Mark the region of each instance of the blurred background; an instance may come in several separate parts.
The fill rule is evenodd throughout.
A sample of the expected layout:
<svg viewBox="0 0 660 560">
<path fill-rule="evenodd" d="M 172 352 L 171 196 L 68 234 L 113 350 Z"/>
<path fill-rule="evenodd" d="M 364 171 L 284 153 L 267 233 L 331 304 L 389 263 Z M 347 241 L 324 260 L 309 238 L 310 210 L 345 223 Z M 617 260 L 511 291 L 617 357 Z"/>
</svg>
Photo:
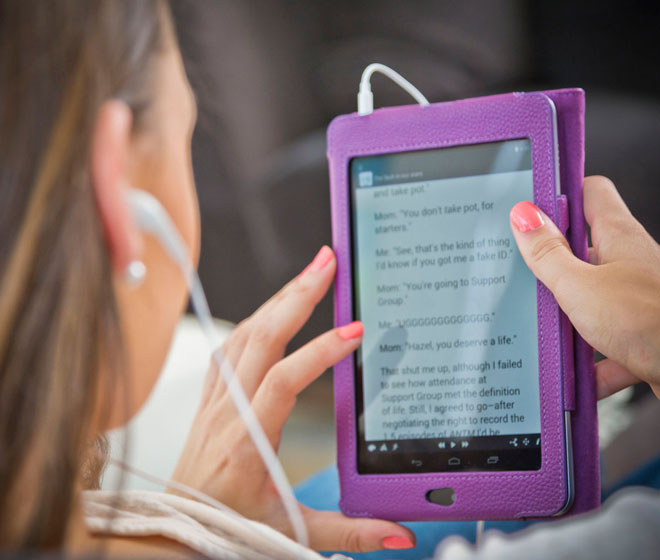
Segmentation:
<svg viewBox="0 0 660 560">
<path fill-rule="evenodd" d="M 401 72 L 433 102 L 509 91 L 578 86 L 587 90 L 586 173 L 612 177 L 630 208 L 656 239 L 660 239 L 660 74 L 657 69 L 660 52 L 660 4 L 632 0 L 615 2 L 555 0 L 551 2 L 512 0 L 219 0 L 211 1 L 175 0 L 173 7 L 187 71 L 198 98 L 199 119 L 193 142 L 194 165 L 202 215 L 202 252 L 200 271 L 214 316 L 234 322 L 245 317 L 307 265 L 321 245 L 331 242 L 325 130 L 334 116 L 354 111 L 360 73 L 369 62 L 382 62 Z M 326 374 L 304 394 L 287 428 L 295 436 L 286 440 L 282 452 L 289 473 L 295 481 L 334 459 L 334 440 L 331 375 Z M 411 103 L 406 94 L 378 74 L 373 80 L 376 106 Z M 332 326 L 332 296 L 328 296 L 293 346 Z M 613 422 L 619 431 L 627 422 Z"/>
</svg>

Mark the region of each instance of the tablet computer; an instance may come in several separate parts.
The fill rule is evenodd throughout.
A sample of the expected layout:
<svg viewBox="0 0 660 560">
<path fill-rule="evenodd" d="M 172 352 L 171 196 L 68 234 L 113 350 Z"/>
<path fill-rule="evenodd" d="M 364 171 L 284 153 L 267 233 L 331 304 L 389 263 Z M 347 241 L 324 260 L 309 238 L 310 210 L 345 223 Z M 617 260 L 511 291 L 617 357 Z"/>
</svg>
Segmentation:
<svg viewBox="0 0 660 560">
<path fill-rule="evenodd" d="M 518 252 L 509 227 L 508 211 L 519 200 L 532 200 L 556 221 L 566 220 L 567 202 L 560 189 L 559 135 L 555 102 L 544 93 L 506 95 L 437 104 L 382 109 L 366 116 L 348 115 L 333 120 L 328 132 L 334 243 L 338 261 L 335 301 L 337 324 L 360 319 L 366 328 L 361 349 L 334 369 L 342 511 L 346 513 L 400 520 L 439 519 L 512 519 L 561 515 L 571 509 L 575 496 L 572 431 L 574 367 L 572 328 L 563 318 L 551 293 L 533 277 Z"/>
</svg>

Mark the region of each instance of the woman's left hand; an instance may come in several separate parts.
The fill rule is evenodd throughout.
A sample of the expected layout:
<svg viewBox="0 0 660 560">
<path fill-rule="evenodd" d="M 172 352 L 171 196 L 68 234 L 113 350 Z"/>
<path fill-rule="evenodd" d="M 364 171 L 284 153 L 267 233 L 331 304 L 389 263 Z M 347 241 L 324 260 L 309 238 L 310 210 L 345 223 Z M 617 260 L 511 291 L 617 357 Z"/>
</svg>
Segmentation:
<svg viewBox="0 0 660 560">
<path fill-rule="evenodd" d="M 308 267 L 234 330 L 222 348 L 232 365 L 273 447 L 277 451 L 283 427 L 293 408 L 298 394 L 328 368 L 357 349 L 362 340 L 362 324 L 355 323 L 326 332 L 286 357 L 285 350 L 288 343 L 307 321 L 316 306 L 330 288 L 337 264 L 330 248 L 324 247 Z M 216 368 L 212 366 L 207 376 L 201 403 L 172 479 L 200 490 L 248 517 L 266 523 L 291 536 L 291 529 L 277 492 Z M 388 521 L 347 517 L 339 513 L 318 511 L 301 506 L 308 529 L 312 548 L 320 550 L 339 550 L 358 552 L 387 548 L 408 548 L 414 546 L 415 535 L 406 528 Z"/>
</svg>

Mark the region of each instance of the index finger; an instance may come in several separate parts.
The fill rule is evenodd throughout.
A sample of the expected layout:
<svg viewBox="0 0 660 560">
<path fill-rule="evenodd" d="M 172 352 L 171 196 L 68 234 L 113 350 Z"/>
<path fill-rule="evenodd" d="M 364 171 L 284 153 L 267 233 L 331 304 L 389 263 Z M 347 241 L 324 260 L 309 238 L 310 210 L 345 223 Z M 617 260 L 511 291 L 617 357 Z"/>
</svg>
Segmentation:
<svg viewBox="0 0 660 560">
<path fill-rule="evenodd" d="M 332 250 L 325 245 L 306 270 L 289 283 L 255 313 L 249 320 L 249 330 L 243 351 L 235 368 L 236 374 L 244 389 L 247 396 L 251 398 L 268 370 L 282 357 L 287 344 L 307 321 L 318 303 L 328 291 L 334 277 L 336 262 Z"/>
</svg>

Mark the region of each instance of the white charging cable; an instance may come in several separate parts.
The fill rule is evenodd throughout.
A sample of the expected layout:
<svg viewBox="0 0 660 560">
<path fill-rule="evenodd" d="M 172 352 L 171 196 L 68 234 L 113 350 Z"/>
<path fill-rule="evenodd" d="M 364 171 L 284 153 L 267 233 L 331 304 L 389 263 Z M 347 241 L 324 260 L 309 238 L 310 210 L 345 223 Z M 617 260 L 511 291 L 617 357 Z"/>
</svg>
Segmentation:
<svg viewBox="0 0 660 560">
<path fill-rule="evenodd" d="M 372 63 L 365 68 L 361 78 L 358 95 L 358 114 L 362 116 L 371 114 L 373 111 L 373 95 L 370 82 L 371 77 L 376 71 L 388 77 L 396 83 L 407 92 L 422 106 L 428 106 L 429 102 L 423 94 L 412 84 L 397 72 L 385 65 L 378 63 Z"/>
</svg>

